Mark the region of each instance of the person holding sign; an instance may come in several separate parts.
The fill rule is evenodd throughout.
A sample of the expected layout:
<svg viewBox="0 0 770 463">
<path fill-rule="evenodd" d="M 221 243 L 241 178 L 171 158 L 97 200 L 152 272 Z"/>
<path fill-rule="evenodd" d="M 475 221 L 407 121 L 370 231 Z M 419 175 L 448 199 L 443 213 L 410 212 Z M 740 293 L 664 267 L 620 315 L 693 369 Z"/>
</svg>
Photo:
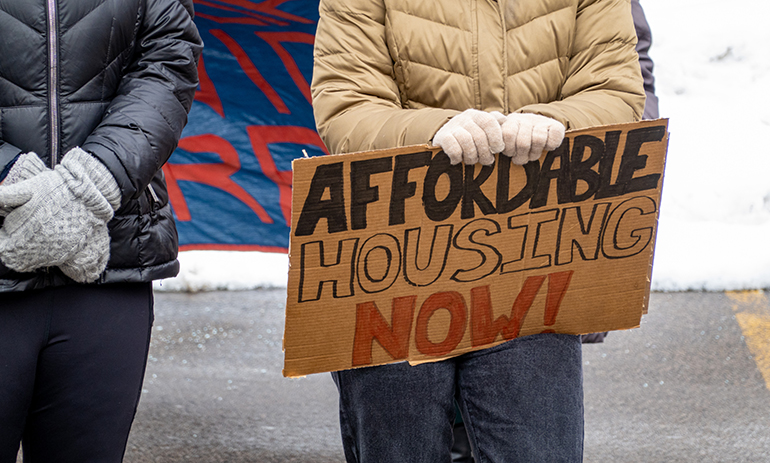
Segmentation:
<svg viewBox="0 0 770 463">
<path fill-rule="evenodd" d="M 480 0 L 419 2 L 407 0 L 321 0 L 312 86 L 313 107 L 319 133 L 332 154 L 432 143 L 441 147 L 453 163 L 492 165 L 499 152 L 519 165 L 538 160 L 542 152 L 560 146 L 566 130 L 640 120 L 645 100 L 630 4 L 627 0 Z M 582 460 L 583 426 L 581 347 L 579 336 L 546 333 L 515 339 L 490 348 L 431 363 L 412 366 L 402 363 L 339 371 L 332 374 L 339 391 L 342 438 L 347 462 L 450 462 L 455 393 L 478 461 L 575 462 Z"/>
</svg>

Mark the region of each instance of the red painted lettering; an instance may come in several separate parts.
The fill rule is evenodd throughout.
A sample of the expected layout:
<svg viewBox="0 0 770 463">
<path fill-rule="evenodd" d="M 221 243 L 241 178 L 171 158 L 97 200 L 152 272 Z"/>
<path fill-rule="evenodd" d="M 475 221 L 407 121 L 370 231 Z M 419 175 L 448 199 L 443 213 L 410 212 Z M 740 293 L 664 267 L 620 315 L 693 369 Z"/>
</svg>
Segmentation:
<svg viewBox="0 0 770 463">
<path fill-rule="evenodd" d="M 493 322 L 492 317 L 491 302 L 488 286 L 478 287 L 471 290 L 472 299 L 471 310 L 471 340 L 473 347 L 476 347 L 492 343 L 501 332 L 504 340 L 509 340 L 518 336 L 522 323 L 546 277 L 542 276 L 531 276 L 526 279 L 522 288 L 515 300 L 512 307 L 510 317 L 502 315 Z"/>
<path fill-rule="evenodd" d="M 557 315 L 561 304 L 570 282 L 574 271 L 564 271 L 566 272 L 553 273 L 548 275 L 548 291 L 546 299 L 546 305 L 544 319 L 544 325 L 550 326 L 555 324 Z"/>
<path fill-rule="evenodd" d="M 402 360 L 407 358 L 409 346 L 409 341 L 415 305 L 416 296 L 406 296 L 393 299 L 392 304 L 391 324 L 389 326 L 374 302 L 359 303 L 356 307 L 356 326 L 352 362 L 352 366 L 363 366 L 372 364 L 372 346 L 375 339 L 381 345 L 394 360 Z"/>
<path fill-rule="evenodd" d="M 419 312 L 415 329 L 415 343 L 418 350 L 425 355 L 436 356 L 443 356 L 453 351 L 461 341 L 465 332 L 467 318 L 465 301 L 460 293 L 454 291 L 434 293 L 423 303 Z M 448 310 L 451 318 L 445 339 L 437 344 L 428 339 L 428 323 L 433 314 L 440 309 Z"/>
</svg>

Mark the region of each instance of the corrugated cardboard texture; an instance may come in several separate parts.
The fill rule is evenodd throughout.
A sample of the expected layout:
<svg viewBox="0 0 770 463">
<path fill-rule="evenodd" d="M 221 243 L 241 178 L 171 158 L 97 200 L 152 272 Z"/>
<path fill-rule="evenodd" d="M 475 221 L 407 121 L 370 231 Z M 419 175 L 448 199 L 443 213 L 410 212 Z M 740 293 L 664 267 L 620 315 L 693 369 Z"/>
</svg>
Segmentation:
<svg viewBox="0 0 770 463">
<path fill-rule="evenodd" d="M 499 155 L 493 167 L 450 165 L 443 151 L 424 146 L 294 160 L 292 230 L 284 344 L 285 355 L 284 376 L 295 376 L 403 361 L 420 362 L 436 360 L 490 347 L 518 336 L 547 332 L 579 334 L 638 327 L 647 306 L 667 144 L 667 119 L 568 132 L 563 145 L 524 167 L 512 165 L 507 157 Z"/>
</svg>

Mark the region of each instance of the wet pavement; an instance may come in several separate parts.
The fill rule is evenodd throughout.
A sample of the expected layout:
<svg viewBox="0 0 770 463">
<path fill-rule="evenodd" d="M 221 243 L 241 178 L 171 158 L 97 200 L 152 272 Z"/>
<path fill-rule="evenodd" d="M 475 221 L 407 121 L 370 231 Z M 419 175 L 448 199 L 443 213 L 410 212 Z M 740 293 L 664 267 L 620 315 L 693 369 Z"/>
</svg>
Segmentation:
<svg viewBox="0 0 770 463">
<path fill-rule="evenodd" d="M 584 346 L 584 362 L 586 425 L 585 462 L 757 462 L 770 461 L 770 393 L 734 314 L 743 307 L 727 294 L 719 293 L 652 294 L 649 314 L 644 317 L 641 329 L 611 333 L 603 344 Z M 755 293 L 753 300 L 759 300 L 765 313 L 769 309 L 767 293 Z"/>
<path fill-rule="evenodd" d="M 197 462 L 202 463 L 343 462 L 337 419 L 336 389 L 327 373 L 297 379 L 281 377 L 284 290 L 260 290 L 256 291 L 185 294 L 156 292 L 156 319 L 143 394 L 126 453 L 125 463 Z M 586 427 L 585 462 L 663 463 L 674 462 L 758 462 L 770 460 L 770 394 L 762 374 L 762 351 L 750 351 L 750 335 L 740 327 L 743 300 L 728 293 L 653 293 L 649 310 L 640 329 L 611 333 L 603 344 L 584 345 Z M 767 292 L 754 292 L 751 299 L 760 311 L 770 312 Z"/>
<path fill-rule="evenodd" d="M 314 375 L 300 379 L 287 379 L 282 376 L 282 338 L 285 290 L 183 294 L 157 293 L 156 298 L 156 321 L 142 398 L 127 449 L 125 461 L 129 463 L 162 462 L 266 462 L 342 462 L 336 411 L 336 389 L 328 375 Z"/>
</svg>

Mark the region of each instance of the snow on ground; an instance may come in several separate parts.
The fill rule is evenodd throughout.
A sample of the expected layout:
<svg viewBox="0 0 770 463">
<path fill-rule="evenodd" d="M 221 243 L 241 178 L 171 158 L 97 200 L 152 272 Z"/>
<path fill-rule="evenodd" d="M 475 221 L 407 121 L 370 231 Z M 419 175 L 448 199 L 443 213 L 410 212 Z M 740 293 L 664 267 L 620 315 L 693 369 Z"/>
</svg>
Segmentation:
<svg viewBox="0 0 770 463">
<path fill-rule="evenodd" d="M 770 3 L 759 0 L 739 0 L 729 3 L 685 1 L 641 0 L 653 32 L 652 57 L 656 64 L 655 72 L 662 116 L 670 118 L 670 140 L 653 276 L 653 290 L 732 290 L 770 287 L 770 151 L 770 98 L 767 87 L 770 83 L 770 55 L 764 47 L 770 40 L 770 30 L 764 23 L 770 15 Z"/>
<path fill-rule="evenodd" d="M 770 288 L 770 92 L 770 54 L 765 47 L 770 41 L 770 30 L 765 23 L 770 16 L 770 3 L 765 0 L 735 0 L 730 3 L 713 0 L 641 0 L 652 29 L 653 43 L 650 54 L 654 61 L 661 116 L 669 119 L 670 140 L 652 282 L 653 290 L 664 291 L 704 290 L 713 291 Z M 253 252 L 189 251 L 180 254 L 181 270 L 179 277 L 154 283 L 157 290 L 171 291 L 236 290 L 264 287 L 285 287 L 288 262 L 287 255 Z"/>
</svg>

